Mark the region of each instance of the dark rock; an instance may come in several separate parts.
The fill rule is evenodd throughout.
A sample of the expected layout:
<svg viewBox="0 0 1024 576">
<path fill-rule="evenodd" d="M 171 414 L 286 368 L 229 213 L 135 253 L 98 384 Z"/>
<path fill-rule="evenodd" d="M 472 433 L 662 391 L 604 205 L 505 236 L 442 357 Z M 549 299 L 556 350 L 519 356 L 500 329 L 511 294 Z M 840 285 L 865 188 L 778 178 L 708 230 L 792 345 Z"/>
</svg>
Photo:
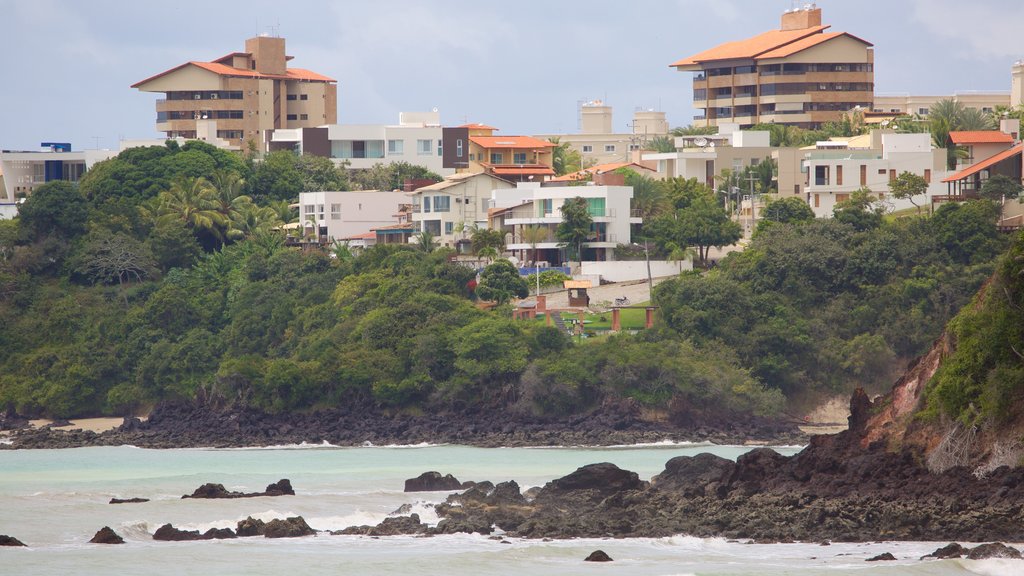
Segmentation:
<svg viewBox="0 0 1024 576">
<path fill-rule="evenodd" d="M 941 559 L 956 558 L 962 557 L 968 553 L 970 549 L 964 547 L 958 543 L 951 543 L 938 549 L 937 549 L 932 553 L 922 557 L 922 559 L 929 558 Z"/>
<path fill-rule="evenodd" d="M 250 516 L 243 520 L 238 521 L 236 528 L 237 537 L 264 536 L 265 524 L 262 520 L 253 518 Z"/>
<path fill-rule="evenodd" d="M 239 498 L 244 496 L 239 492 L 228 491 L 222 484 L 210 483 L 206 483 L 197 488 L 191 495 L 183 495 L 182 498 L 213 499 Z"/>
<path fill-rule="evenodd" d="M 153 539 L 160 541 L 184 541 L 201 540 L 203 537 L 198 530 L 185 531 L 175 528 L 169 523 L 163 525 L 154 532 Z"/>
<path fill-rule="evenodd" d="M 288 479 L 282 479 L 277 482 L 268 485 L 263 495 L 268 496 L 295 495 L 295 493 Z"/>
<path fill-rule="evenodd" d="M 409 516 L 387 518 L 375 527 L 365 533 L 372 536 L 387 536 L 411 534 L 422 534 L 427 533 L 429 526 L 420 522 L 420 518 L 416 513 Z"/>
<path fill-rule="evenodd" d="M 434 471 L 430 471 L 424 473 L 417 477 L 405 480 L 404 492 L 440 491 L 460 490 L 463 484 L 450 474 L 443 476 L 438 472 Z"/>
<path fill-rule="evenodd" d="M 484 535 L 489 535 L 493 532 L 493 528 L 490 522 L 483 518 L 479 517 L 464 517 L 460 518 L 443 518 L 431 532 L 435 534 L 476 533 Z"/>
<path fill-rule="evenodd" d="M 703 453 L 693 457 L 681 456 L 673 458 L 666 463 L 664 471 L 651 479 L 652 488 L 680 493 L 685 496 L 694 496 L 713 495 L 719 485 L 731 475 L 736 465 L 730 460 L 708 453 Z"/>
<path fill-rule="evenodd" d="M 407 515 L 411 514 L 413 507 L 411 503 L 406 503 L 401 505 L 401 506 L 391 513 L 391 515 Z"/>
<path fill-rule="evenodd" d="M 880 561 L 892 561 L 896 560 L 895 556 L 888 552 L 886 552 L 867 559 L 865 560 L 869 562 Z"/>
<path fill-rule="evenodd" d="M 526 504 L 526 500 L 520 491 L 519 485 L 515 481 L 511 481 L 502 482 L 496 485 L 492 491 L 485 497 L 485 503 L 492 506 L 496 506 Z"/>
<path fill-rule="evenodd" d="M 21 547 L 25 547 L 26 545 L 17 539 L 11 536 L 5 535 L 0 535 L 0 546 Z"/>
<path fill-rule="evenodd" d="M 602 495 L 606 495 L 627 490 L 637 490 L 644 486 L 637 473 L 624 470 L 611 463 L 601 463 L 583 466 L 567 476 L 556 479 L 546 484 L 538 495 L 538 499 L 557 497 L 566 493 L 580 491 L 594 491 Z"/>
<path fill-rule="evenodd" d="M 305 521 L 301 516 L 284 519 L 274 519 L 267 523 L 264 528 L 264 537 L 269 538 L 287 538 L 308 536 L 317 533 Z"/>
<path fill-rule="evenodd" d="M 868 396 L 862 388 L 857 388 L 851 397 L 850 404 L 850 415 L 848 418 L 848 430 L 855 434 L 860 434 L 864 429 L 871 415 L 872 402 Z"/>
<path fill-rule="evenodd" d="M 108 502 L 111 504 L 140 503 L 149 502 L 149 499 L 145 498 L 141 498 L 135 497 L 136 498 L 125 499 L 113 498 Z"/>
<path fill-rule="evenodd" d="M 998 542 L 980 545 L 970 550 L 967 555 L 967 559 L 974 560 L 993 558 L 1021 559 L 1022 555 L 1017 549 L 1010 547 Z"/>
<path fill-rule="evenodd" d="M 610 562 L 614 560 L 603 551 L 601 550 L 596 550 L 586 557 L 583 561 L 590 562 Z"/>
<path fill-rule="evenodd" d="M 124 544 L 124 540 L 109 527 L 105 526 L 97 532 L 89 542 L 97 544 Z"/>
<path fill-rule="evenodd" d="M 202 539 L 206 540 L 219 539 L 234 539 L 238 536 L 229 528 L 211 528 L 202 534 Z"/>
</svg>

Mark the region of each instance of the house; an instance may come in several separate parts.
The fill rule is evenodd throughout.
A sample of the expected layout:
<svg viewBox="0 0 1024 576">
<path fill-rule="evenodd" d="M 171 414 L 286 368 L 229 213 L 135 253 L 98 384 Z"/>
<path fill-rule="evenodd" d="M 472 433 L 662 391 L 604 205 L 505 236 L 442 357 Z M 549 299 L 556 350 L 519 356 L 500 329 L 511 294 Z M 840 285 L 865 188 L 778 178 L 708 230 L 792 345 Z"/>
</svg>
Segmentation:
<svg viewBox="0 0 1024 576">
<path fill-rule="evenodd" d="M 981 158 L 966 166 L 958 166 L 959 170 L 942 180 L 946 187 L 946 194 L 934 197 L 932 202 L 960 201 L 978 197 L 986 181 L 993 176 L 999 175 L 1007 177 L 1018 183 L 1024 183 L 1024 144 L 1019 139 L 1019 121 L 1015 119 L 1002 119 L 1000 132 L 1014 137 L 1009 146 L 1003 141 L 997 143 L 992 146 L 1005 147 L 990 156 Z M 1001 230 L 1018 230 L 1024 227 L 1024 205 L 1019 201 L 1010 201 L 1003 198 L 999 224 Z M 985 140 L 1000 138 L 993 135 L 986 135 Z"/>
<path fill-rule="evenodd" d="M 559 144 L 568 144 L 570 148 L 579 153 L 583 166 L 635 161 L 634 155 L 645 148 L 648 143 L 655 138 L 668 136 L 669 126 L 664 112 L 651 109 L 639 109 L 634 112 L 629 132 L 614 130 L 612 107 L 599 100 L 585 102 L 579 107 L 580 132 L 575 134 L 553 134 L 537 135 L 537 139 L 546 140 L 558 139 Z"/>
<path fill-rule="evenodd" d="M 396 214 L 400 214 L 403 206 L 409 202 L 404 192 L 386 191 L 326 191 L 300 193 L 299 203 L 300 217 L 304 237 L 319 239 L 322 243 L 350 238 L 374 229 L 394 225 L 396 221 Z"/>
<path fill-rule="evenodd" d="M 443 128 L 443 139 L 446 144 L 443 151 L 444 167 L 454 169 L 458 172 L 487 173 L 509 181 L 518 182 L 539 182 L 555 175 L 552 165 L 554 143 L 527 136 L 493 136 L 497 128 L 481 124 L 467 124 L 453 128 Z"/>
<path fill-rule="evenodd" d="M 1012 147 L 1016 139 L 1016 135 L 998 130 L 987 130 L 983 131 L 949 131 L 949 138 L 952 143 L 961 148 L 967 153 L 964 157 L 957 157 L 957 168 L 960 169 L 972 165 L 978 161 L 988 158 Z"/>
<path fill-rule="evenodd" d="M 634 162 L 616 162 L 612 163 L 601 164 L 582 169 L 582 170 L 553 178 L 548 181 L 549 184 L 561 183 L 565 185 L 587 181 L 601 175 L 614 172 L 621 169 L 629 169 L 641 175 L 656 178 L 658 177 L 658 172 L 654 169 L 648 166 Z"/>
<path fill-rule="evenodd" d="M 788 11 L 782 15 L 780 29 L 766 32 L 748 39 L 730 42 L 676 61 L 670 65 L 679 71 L 695 73 L 693 80 L 693 107 L 702 111 L 694 119 L 697 126 L 716 126 L 722 123 L 735 123 L 745 128 L 762 122 L 816 128 L 827 122 L 840 120 L 842 114 L 858 107 L 872 109 L 874 88 L 873 51 L 872 44 L 849 33 L 828 31 L 830 26 L 822 24 L 821 9 L 810 4 L 802 8 Z"/>
<path fill-rule="evenodd" d="M 561 207 L 569 198 L 585 197 L 592 220 L 592 237 L 583 243 L 583 260 L 612 261 L 617 244 L 631 244 L 631 225 L 643 223 L 641 218 L 632 216 L 630 203 L 633 193 L 632 187 L 595 185 L 579 186 L 543 186 L 539 183 L 518 183 L 515 189 L 495 189 L 492 194 L 493 206 L 488 215 L 490 228 L 506 232 L 506 251 L 512 252 L 522 262 L 535 262 L 542 267 L 566 260 L 555 234 L 558 224 L 562 222 Z M 534 245 L 523 231 L 530 227 L 538 227 L 547 232 L 546 237 Z"/>
<path fill-rule="evenodd" d="M 449 176 L 441 182 L 423 187 L 407 194 L 412 207 L 411 220 L 417 231 L 427 232 L 435 237 L 440 245 L 455 247 L 459 241 L 467 239 L 473 227 L 487 227 L 487 212 L 492 199 L 492 192 L 497 189 L 506 189 L 513 185 L 512 182 L 484 172 L 464 172 Z"/>
<path fill-rule="evenodd" d="M 946 150 L 932 147 L 930 133 L 900 134 L 879 130 L 866 135 L 845 139 L 841 138 L 820 142 L 804 150 L 803 160 L 806 183 L 807 200 L 817 217 L 830 217 L 837 203 L 847 200 L 852 192 L 865 187 L 891 210 L 897 210 L 928 205 L 931 197 L 942 194 L 945 188 L 941 181 L 946 174 Z M 910 172 L 922 177 L 929 185 L 927 193 L 911 201 L 894 199 L 890 194 L 889 183 L 903 172 Z"/>
<path fill-rule="evenodd" d="M 442 176 L 455 173 L 455 168 L 445 168 L 443 164 L 442 148 L 443 130 L 440 123 L 440 113 L 433 112 L 400 112 L 397 124 L 389 125 L 377 124 L 369 125 L 329 124 L 324 126 L 273 130 L 269 143 L 269 150 L 293 150 L 298 153 L 331 158 L 338 164 L 345 163 L 349 169 L 368 169 L 380 163 L 404 162 L 420 166 Z"/>
<path fill-rule="evenodd" d="M 210 119 L 217 122 L 215 137 L 226 140 L 235 148 L 243 148 L 245 142 L 254 141 L 261 151 L 266 149 L 266 132 L 276 129 L 314 127 L 337 122 L 337 80 L 312 71 L 286 66 L 293 57 L 285 55 L 285 38 L 260 36 L 246 40 L 244 52 L 234 52 L 212 61 L 190 61 L 135 83 L 132 87 L 144 92 L 162 93 L 163 97 L 156 101 L 156 129 L 170 138 L 181 137 L 192 139 L 197 137 L 197 121 Z"/>
<path fill-rule="evenodd" d="M 3 176 L 3 185 L 0 189 L 0 218 L 12 218 L 17 214 L 16 205 L 19 200 L 28 197 L 37 186 L 56 180 L 63 180 L 75 183 L 97 162 L 113 158 L 119 152 L 107 150 L 94 150 L 72 151 L 70 143 L 43 142 L 40 151 L 0 151 L 0 172 Z"/>
</svg>

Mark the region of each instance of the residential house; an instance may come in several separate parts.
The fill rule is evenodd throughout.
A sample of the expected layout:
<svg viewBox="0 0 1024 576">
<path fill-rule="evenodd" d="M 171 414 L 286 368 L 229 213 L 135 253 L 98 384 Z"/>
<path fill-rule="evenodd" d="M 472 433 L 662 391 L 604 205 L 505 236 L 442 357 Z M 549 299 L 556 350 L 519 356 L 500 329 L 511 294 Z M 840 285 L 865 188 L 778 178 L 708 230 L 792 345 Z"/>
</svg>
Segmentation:
<svg viewBox="0 0 1024 576">
<path fill-rule="evenodd" d="M 583 166 L 635 161 L 634 156 L 644 149 L 649 142 L 655 138 L 668 136 L 669 126 L 664 112 L 651 109 L 639 109 L 634 112 L 633 119 L 628 131 L 614 130 L 612 107 L 598 100 L 584 103 L 580 107 L 580 132 L 575 134 L 548 134 L 535 136 L 542 140 L 558 139 L 559 144 L 567 144 L 580 155 Z"/>
<path fill-rule="evenodd" d="M 487 227 L 487 212 L 492 200 L 492 192 L 497 189 L 506 189 L 512 186 L 511 182 L 488 173 L 463 172 L 449 176 L 441 182 L 423 187 L 407 194 L 412 207 L 411 220 L 417 231 L 426 232 L 434 236 L 440 245 L 454 247 L 462 240 L 466 240 L 474 227 Z"/>
<path fill-rule="evenodd" d="M 788 11 L 782 15 L 780 28 L 743 40 L 729 42 L 677 61 L 669 65 L 680 71 L 693 72 L 693 106 L 701 111 L 693 123 L 699 126 L 716 126 L 722 123 L 735 123 L 745 128 L 762 122 L 816 128 L 827 122 L 839 120 L 843 114 L 857 107 L 872 109 L 874 88 L 873 51 L 872 44 L 849 33 L 827 31 L 831 26 L 822 25 L 821 9 L 811 4 L 803 8 Z"/>
<path fill-rule="evenodd" d="M 232 147 L 241 148 L 249 141 L 255 142 L 259 149 L 266 150 L 266 133 L 273 129 L 314 127 L 337 122 L 337 91 L 336 80 L 309 70 L 288 67 L 287 62 L 293 58 L 285 53 L 285 38 L 261 36 L 245 40 L 245 52 L 234 52 L 209 62 L 190 61 L 133 84 L 139 91 L 160 93 L 164 96 L 156 102 L 156 128 L 169 138 L 180 137 L 191 139 L 197 138 L 197 120 L 217 120 L 216 137 L 227 140 Z"/>
<path fill-rule="evenodd" d="M 554 143 L 527 136 L 493 136 L 497 128 L 481 124 L 467 124 L 459 127 L 443 129 L 443 139 L 447 144 L 443 150 L 444 167 L 454 169 L 458 172 L 487 173 L 512 182 L 539 182 L 555 175 L 552 165 Z"/>
<path fill-rule="evenodd" d="M 950 141 L 965 152 L 964 156 L 958 156 L 956 160 L 958 170 L 970 166 L 977 162 L 990 157 L 1012 147 L 1016 139 L 1016 134 L 1012 134 L 998 130 L 986 130 L 984 131 L 952 131 L 948 133 Z"/>
<path fill-rule="evenodd" d="M 632 187 L 617 185 L 543 186 L 539 183 L 519 183 L 515 189 L 499 189 L 492 192 L 493 206 L 489 214 L 490 228 L 503 230 L 506 234 L 506 250 L 514 253 L 521 262 L 534 262 L 533 250 L 537 250 L 536 265 L 543 267 L 565 261 L 563 249 L 555 234 L 558 224 L 562 222 L 561 207 L 569 199 L 577 197 L 585 198 L 593 221 L 591 238 L 583 244 L 584 260 L 603 261 L 614 261 L 614 250 L 617 245 L 631 243 L 631 225 L 643 223 L 640 218 L 632 216 L 630 203 L 633 193 Z M 523 233 L 525 228 L 537 226 L 547 230 L 547 237 L 534 247 Z"/>
<path fill-rule="evenodd" d="M 839 138 L 819 143 L 804 150 L 803 162 L 806 179 L 807 201 L 817 217 L 830 217 L 837 203 L 847 200 L 852 192 L 866 187 L 891 210 L 899 210 L 919 206 L 927 206 L 933 196 L 942 194 L 945 188 L 941 180 L 946 174 L 946 150 L 933 148 L 931 144 L 931 135 L 927 133 L 897 134 L 890 131 L 873 131 L 868 135 L 846 139 Z M 890 195 L 889 183 L 903 172 L 910 172 L 922 177 L 929 185 L 927 193 L 911 200 L 897 200 Z"/>
<path fill-rule="evenodd" d="M 455 168 L 444 168 L 442 150 L 443 130 L 440 123 L 440 115 L 437 111 L 427 112 L 400 112 L 398 125 L 348 125 L 330 124 L 325 126 L 274 130 L 270 138 L 270 151 L 286 149 L 299 153 L 330 158 L 339 164 L 345 163 L 349 169 L 368 169 L 380 163 L 404 162 L 420 166 L 442 176 L 455 173 Z"/>
<path fill-rule="evenodd" d="M 326 191 L 300 193 L 299 204 L 300 221 L 304 237 L 318 239 L 323 242 L 346 239 L 371 230 L 396 224 L 396 215 L 401 213 L 403 206 L 408 203 L 408 199 L 404 193 L 392 191 Z"/>
<path fill-rule="evenodd" d="M 3 176 L 3 186 L 0 190 L 0 218 L 12 218 L 17 214 L 16 205 L 19 199 L 28 197 L 36 187 L 51 181 L 63 180 L 75 183 L 97 162 L 114 157 L 119 152 L 107 150 L 94 150 L 72 151 L 69 143 L 43 142 L 40 151 L 0 151 L 0 172 Z"/>
</svg>

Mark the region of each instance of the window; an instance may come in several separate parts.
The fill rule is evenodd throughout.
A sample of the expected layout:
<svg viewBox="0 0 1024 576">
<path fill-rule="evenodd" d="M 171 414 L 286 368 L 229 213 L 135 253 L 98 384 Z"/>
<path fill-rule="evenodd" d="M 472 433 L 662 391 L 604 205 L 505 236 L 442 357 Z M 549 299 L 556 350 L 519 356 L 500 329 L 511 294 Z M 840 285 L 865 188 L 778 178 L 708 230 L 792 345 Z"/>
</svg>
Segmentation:
<svg viewBox="0 0 1024 576">
<path fill-rule="evenodd" d="M 460 159 L 463 155 L 463 141 L 462 139 L 458 139 L 456 145 L 456 156 Z"/>
<path fill-rule="evenodd" d="M 428 139 L 417 139 L 417 155 L 430 155 L 432 151 L 432 140 Z"/>
<path fill-rule="evenodd" d="M 896 170 L 892 168 L 889 172 L 889 181 L 891 182 L 896 179 Z"/>
<path fill-rule="evenodd" d="M 617 146 L 613 145 L 605 145 L 604 150 L 606 152 L 615 152 Z"/>
<path fill-rule="evenodd" d="M 447 235 L 451 235 L 453 232 L 453 222 L 445 222 L 445 226 L 444 227 L 446 236 Z"/>
<path fill-rule="evenodd" d="M 300 114 L 299 117 L 300 120 L 308 120 L 308 114 Z"/>
<path fill-rule="evenodd" d="M 287 120 L 292 121 L 298 120 L 297 119 L 297 115 L 295 114 L 288 114 L 287 116 Z"/>
<path fill-rule="evenodd" d="M 427 213 L 431 212 L 431 197 L 427 196 L 423 196 L 423 213 Z"/>
<path fill-rule="evenodd" d="M 337 203 L 331 203 L 331 220 L 341 220 L 341 205 Z"/>
<path fill-rule="evenodd" d="M 404 151 L 404 140 L 387 140 L 387 155 L 392 156 L 403 155 Z"/>
<path fill-rule="evenodd" d="M 605 209 L 606 209 L 606 198 L 588 198 L 587 201 L 589 214 L 593 217 L 602 217 L 606 215 Z"/>
<path fill-rule="evenodd" d="M 513 158 L 513 164 L 527 164 L 526 159 L 527 155 L 524 151 L 523 153 L 514 153 Z"/>
<path fill-rule="evenodd" d="M 443 156 L 443 140 L 439 139 L 437 142 L 437 154 L 439 157 Z"/>
<path fill-rule="evenodd" d="M 434 212 L 450 212 L 450 204 L 451 198 L 448 196 L 433 196 L 434 204 Z"/>
<path fill-rule="evenodd" d="M 305 205 L 304 208 L 304 213 L 307 214 L 313 214 L 315 211 L 315 206 L 313 205 Z"/>
<path fill-rule="evenodd" d="M 926 108 L 919 108 L 918 110 L 918 114 L 922 116 L 928 115 L 930 109 Z"/>
<path fill-rule="evenodd" d="M 829 166 L 815 166 L 815 186 L 823 186 L 829 184 Z"/>
<path fill-rule="evenodd" d="M 931 169 L 925 169 L 924 172 L 924 179 L 927 184 L 931 184 Z"/>
<path fill-rule="evenodd" d="M 860 186 L 866 186 L 867 182 L 867 166 L 862 164 L 860 167 Z"/>
<path fill-rule="evenodd" d="M 285 98 L 289 101 L 293 101 L 297 99 L 297 95 L 293 94 L 288 94 Z"/>
<path fill-rule="evenodd" d="M 500 153 L 491 153 L 490 158 L 490 164 L 503 164 L 503 155 Z"/>
<path fill-rule="evenodd" d="M 304 100 L 302 101 L 308 100 L 308 95 L 304 94 L 300 95 L 300 100 Z"/>
<path fill-rule="evenodd" d="M 836 185 L 840 186 L 843 185 L 843 165 L 837 165 L 836 170 Z"/>
<path fill-rule="evenodd" d="M 582 148 L 582 152 L 585 153 L 589 153 L 593 151 L 593 146 L 591 145 L 583 145 Z"/>
</svg>

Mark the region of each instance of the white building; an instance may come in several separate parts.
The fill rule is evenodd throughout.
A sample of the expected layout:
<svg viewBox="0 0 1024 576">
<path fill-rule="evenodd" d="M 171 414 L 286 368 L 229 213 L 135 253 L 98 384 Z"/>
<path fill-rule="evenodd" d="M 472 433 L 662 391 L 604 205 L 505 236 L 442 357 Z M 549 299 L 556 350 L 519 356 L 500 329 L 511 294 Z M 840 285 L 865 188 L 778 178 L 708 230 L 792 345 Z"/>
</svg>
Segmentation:
<svg viewBox="0 0 1024 576">
<path fill-rule="evenodd" d="M 118 151 L 100 150 L 70 151 L 70 144 L 60 143 L 42 143 L 40 151 L 0 151 L 0 172 L 4 186 L 0 191 L 0 218 L 13 218 L 17 212 L 17 202 L 30 195 L 35 188 L 48 182 L 59 180 L 78 182 L 85 173 L 89 169 L 97 162 L 117 156 Z"/>
<path fill-rule="evenodd" d="M 300 220 L 305 236 L 329 240 L 339 240 L 356 236 L 376 228 L 394 225 L 401 207 L 410 202 L 404 193 L 391 191 L 326 191 L 301 193 L 299 201 Z"/>
<path fill-rule="evenodd" d="M 889 182 L 903 172 L 910 172 L 922 177 L 929 185 L 927 193 L 913 199 L 918 206 L 928 206 L 931 196 L 946 194 L 946 188 L 942 181 L 946 174 L 946 150 L 932 148 L 930 133 L 902 134 L 874 131 L 870 134 L 845 140 L 837 139 L 819 143 L 804 154 L 804 167 L 809 205 L 818 217 L 830 217 L 837 203 L 849 199 L 851 193 L 865 186 L 890 210 L 900 210 L 914 207 L 912 201 L 892 199 L 889 188 Z"/>
<path fill-rule="evenodd" d="M 632 216 L 630 202 L 633 195 L 632 187 L 591 185 L 583 186 L 542 186 L 538 183 L 520 183 L 515 189 L 496 189 L 492 194 L 494 208 L 491 212 L 491 227 L 506 231 L 506 250 L 516 253 L 522 262 L 532 260 L 534 247 L 538 250 L 537 261 L 552 264 L 559 262 L 560 243 L 555 236 L 555 231 L 562 220 L 561 208 L 566 200 L 578 197 L 586 199 L 593 222 L 592 238 L 583 244 L 584 260 L 599 261 L 614 261 L 614 250 L 617 245 L 631 243 L 631 224 L 641 224 L 641 218 Z M 548 231 L 547 238 L 533 246 L 524 235 L 524 229 L 537 225 Z"/>
<path fill-rule="evenodd" d="M 328 157 L 340 164 L 347 161 L 349 169 L 367 169 L 379 163 L 405 162 L 423 167 L 442 176 L 454 173 L 454 169 L 445 169 L 442 164 L 442 131 L 439 112 L 410 113 L 402 111 L 397 125 L 369 124 L 333 124 L 314 128 L 276 129 L 270 137 L 270 150 L 292 149 L 300 153 Z"/>
<path fill-rule="evenodd" d="M 467 238 L 473 226 L 484 228 L 488 225 L 488 212 L 494 190 L 511 187 L 512 183 L 487 173 L 459 173 L 447 177 L 441 182 L 423 187 L 407 194 L 412 205 L 412 221 L 418 231 L 431 233 L 441 246 L 455 246 L 457 241 Z"/>
</svg>

